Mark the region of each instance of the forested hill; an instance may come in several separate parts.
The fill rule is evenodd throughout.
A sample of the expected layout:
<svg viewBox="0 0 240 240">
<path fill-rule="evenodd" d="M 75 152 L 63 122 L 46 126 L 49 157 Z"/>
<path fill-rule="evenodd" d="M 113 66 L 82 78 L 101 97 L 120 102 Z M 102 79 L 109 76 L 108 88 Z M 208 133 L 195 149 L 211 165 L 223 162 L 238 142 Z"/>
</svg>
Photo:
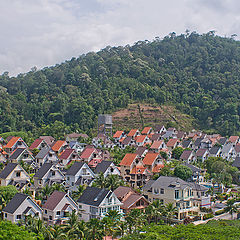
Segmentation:
<svg viewBox="0 0 240 240">
<path fill-rule="evenodd" d="M 9 77 L 6 72 L 0 78 L 0 133 L 18 130 L 30 131 L 34 133 L 39 131 L 46 134 L 51 133 L 51 128 L 57 127 L 69 131 L 78 129 L 84 131 L 92 128 L 96 122 L 96 116 L 100 113 L 110 113 L 119 108 L 124 108 L 131 102 L 147 102 L 161 104 L 172 103 L 183 112 L 191 115 L 198 120 L 200 128 L 214 130 L 225 135 L 240 133 L 240 42 L 232 39 L 215 36 L 213 32 L 201 35 L 194 33 L 177 36 L 173 33 L 161 40 L 157 38 L 153 42 L 139 41 L 132 46 L 118 47 L 108 47 L 96 53 L 91 52 L 78 58 L 74 58 L 62 64 L 38 70 L 34 69 L 26 74 L 20 74 L 16 77 Z"/>
</svg>

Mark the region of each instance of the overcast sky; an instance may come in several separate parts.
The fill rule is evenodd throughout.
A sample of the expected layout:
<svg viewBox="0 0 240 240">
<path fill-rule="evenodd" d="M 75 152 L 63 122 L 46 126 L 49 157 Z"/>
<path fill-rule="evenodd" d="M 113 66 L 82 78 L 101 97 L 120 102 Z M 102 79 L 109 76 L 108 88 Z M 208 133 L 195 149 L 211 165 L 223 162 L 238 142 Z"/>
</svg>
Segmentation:
<svg viewBox="0 0 240 240">
<path fill-rule="evenodd" d="M 139 40 L 152 40 L 157 36 L 161 38 L 172 32 L 179 34 L 184 33 L 186 29 L 203 33 L 213 30 L 219 35 L 224 36 L 230 36 L 233 34 L 240 36 L 240 0 L 0 0 L 0 74 L 7 70 L 12 75 L 28 71 L 34 66 L 41 68 L 45 66 L 51 66 L 90 51 L 97 51 L 109 45 L 112 46 L 131 44 Z"/>
</svg>

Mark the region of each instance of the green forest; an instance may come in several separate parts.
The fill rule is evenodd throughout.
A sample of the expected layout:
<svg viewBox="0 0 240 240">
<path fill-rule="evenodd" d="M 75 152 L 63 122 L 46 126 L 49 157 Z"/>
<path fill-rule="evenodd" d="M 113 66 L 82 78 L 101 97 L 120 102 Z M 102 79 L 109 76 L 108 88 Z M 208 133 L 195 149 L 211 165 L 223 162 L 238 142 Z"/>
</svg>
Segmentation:
<svg viewBox="0 0 240 240">
<path fill-rule="evenodd" d="M 162 39 L 156 38 L 152 41 L 140 41 L 131 46 L 107 47 L 96 53 L 92 52 L 51 67 L 47 67 L 40 70 L 33 68 L 30 72 L 13 77 L 9 76 L 8 72 L 4 72 L 0 77 L 0 133 L 19 131 L 29 132 L 35 136 L 42 134 L 48 134 L 59 138 L 65 133 L 73 131 L 85 132 L 91 135 L 91 131 L 96 125 L 97 115 L 101 113 L 111 113 L 120 108 L 124 108 L 131 102 L 143 102 L 160 105 L 165 104 L 173 104 L 182 112 L 190 115 L 196 119 L 197 126 L 203 130 L 214 131 L 226 136 L 240 133 L 240 42 L 233 39 L 216 36 L 213 31 L 201 35 L 195 32 L 187 32 L 180 35 L 172 33 Z"/>
</svg>

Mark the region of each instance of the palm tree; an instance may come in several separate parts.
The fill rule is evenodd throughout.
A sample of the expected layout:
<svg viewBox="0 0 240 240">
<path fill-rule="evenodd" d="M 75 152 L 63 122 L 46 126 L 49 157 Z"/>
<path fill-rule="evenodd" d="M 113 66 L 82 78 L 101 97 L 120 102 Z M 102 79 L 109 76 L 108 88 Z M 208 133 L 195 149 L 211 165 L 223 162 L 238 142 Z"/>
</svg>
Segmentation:
<svg viewBox="0 0 240 240">
<path fill-rule="evenodd" d="M 97 187 L 101 188 L 105 188 L 106 187 L 106 183 L 105 178 L 103 172 L 100 172 L 96 178 L 94 182 L 96 186 Z"/>
<path fill-rule="evenodd" d="M 72 197 L 75 201 L 79 199 L 86 187 L 85 185 L 79 185 L 77 189 L 77 191 L 73 191 L 72 193 Z"/>
<path fill-rule="evenodd" d="M 88 240 L 92 240 L 94 239 L 98 240 L 102 240 L 104 235 L 104 230 L 100 220 L 96 218 L 93 218 L 89 220 L 86 224 L 87 230 L 88 228 L 86 239 Z"/>
<path fill-rule="evenodd" d="M 166 217 L 168 225 L 171 221 L 173 216 L 176 215 L 177 209 L 174 205 L 173 203 L 169 203 L 165 205 L 164 210 L 165 213 L 164 214 Z"/>
<path fill-rule="evenodd" d="M 129 233 L 131 234 L 133 232 L 138 232 L 141 227 L 143 227 L 146 222 L 146 219 L 144 214 L 142 210 L 138 209 L 132 209 L 125 218 L 126 222 L 128 226 Z"/>
<path fill-rule="evenodd" d="M 120 186 L 124 184 L 122 180 L 120 179 L 118 175 L 108 175 L 105 180 L 105 187 L 113 191 L 119 187 Z"/>
<path fill-rule="evenodd" d="M 48 239 L 51 240 L 63 240 L 67 239 L 67 235 L 63 232 L 63 227 L 60 225 L 56 225 L 52 226 L 48 226 Z"/>
<path fill-rule="evenodd" d="M 51 193 L 53 193 L 55 191 L 65 192 L 65 189 L 63 185 L 56 183 L 54 183 L 51 188 Z"/>
<path fill-rule="evenodd" d="M 52 189 L 53 188 L 49 187 L 49 185 L 47 185 L 41 189 L 40 192 L 40 196 L 42 200 L 46 200 L 48 196 L 52 193 Z"/>
<path fill-rule="evenodd" d="M 238 211 L 238 209 L 236 205 L 235 204 L 236 200 L 235 202 L 235 199 L 230 199 L 227 201 L 227 205 L 226 209 L 231 215 L 232 220 L 233 218 L 233 213 L 239 212 Z"/>
<path fill-rule="evenodd" d="M 155 223 L 157 223 L 161 217 L 162 216 L 163 216 L 165 208 L 164 210 L 164 206 L 160 200 L 155 200 L 154 202 L 153 200 L 152 207 L 154 209 L 152 209 L 154 220 L 155 218 Z"/>
</svg>

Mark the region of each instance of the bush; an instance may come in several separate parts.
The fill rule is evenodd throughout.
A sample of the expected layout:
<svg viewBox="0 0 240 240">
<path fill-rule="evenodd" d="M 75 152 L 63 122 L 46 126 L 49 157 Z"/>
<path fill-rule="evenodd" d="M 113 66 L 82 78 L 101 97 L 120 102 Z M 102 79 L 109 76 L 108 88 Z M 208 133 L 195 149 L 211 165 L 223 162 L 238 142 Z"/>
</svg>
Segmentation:
<svg viewBox="0 0 240 240">
<path fill-rule="evenodd" d="M 214 216 L 212 213 L 208 213 L 204 215 L 203 218 L 205 220 L 215 217 Z"/>
<path fill-rule="evenodd" d="M 215 215 L 220 215 L 226 212 L 226 210 L 225 209 L 222 209 L 217 211 L 216 210 Z"/>
</svg>

